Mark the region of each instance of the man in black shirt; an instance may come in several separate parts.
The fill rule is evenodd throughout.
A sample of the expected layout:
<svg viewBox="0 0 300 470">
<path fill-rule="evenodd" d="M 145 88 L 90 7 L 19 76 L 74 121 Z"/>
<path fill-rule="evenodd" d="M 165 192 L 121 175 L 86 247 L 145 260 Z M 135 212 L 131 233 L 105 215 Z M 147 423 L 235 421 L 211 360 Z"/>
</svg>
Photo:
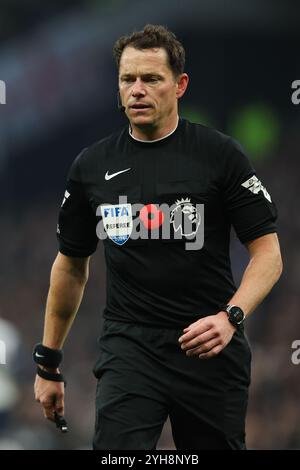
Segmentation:
<svg viewBox="0 0 300 470">
<path fill-rule="evenodd" d="M 176 449 L 245 449 L 245 424 L 251 353 L 243 331 L 243 321 L 266 296 L 280 276 L 282 265 L 275 224 L 276 210 L 270 196 L 237 143 L 223 133 L 178 118 L 178 99 L 182 97 L 188 85 L 188 77 L 184 70 L 184 49 L 174 35 L 162 26 L 147 25 L 144 30 L 118 40 L 114 48 L 119 74 L 119 106 L 128 117 L 129 126 L 82 151 L 72 165 L 63 202 L 60 210 L 58 227 L 59 253 L 53 265 L 46 311 L 43 343 L 35 348 L 34 359 L 39 364 L 35 387 L 36 399 L 41 402 L 46 417 L 53 421 L 54 414 L 63 415 L 64 389 L 58 367 L 62 357 L 61 349 L 80 304 L 88 276 L 89 258 L 95 250 L 99 237 L 104 240 L 107 269 L 107 298 L 102 335 L 99 340 L 100 354 L 93 372 L 98 379 L 94 449 L 154 449 L 166 418 L 170 416 Z M 229 247 L 231 225 L 249 252 L 250 260 L 238 289 L 234 285 L 230 264 Z"/>
</svg>

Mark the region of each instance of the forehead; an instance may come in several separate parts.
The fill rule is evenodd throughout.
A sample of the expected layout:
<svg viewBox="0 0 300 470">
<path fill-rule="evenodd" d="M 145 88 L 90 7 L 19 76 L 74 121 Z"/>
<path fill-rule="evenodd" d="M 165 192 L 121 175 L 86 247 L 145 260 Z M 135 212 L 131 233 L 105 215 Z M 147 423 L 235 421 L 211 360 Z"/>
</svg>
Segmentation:
<svg viewBox="0 0 300 470">
<path fill-rule="evenodd" d="M 120 74 L 127 74 L 125 73 L 137 74 L 144 73 L 142 74 L 157 72 L 159 71 L 163 73 L 171 73 L 171 71 L 168 62 L 168 58 L 166 50 L 163 48 L 155 48 L 139 50 L 129 46 L 127 46 L 124 50 L 121 57 L 119 71 Z"/>
</svg>

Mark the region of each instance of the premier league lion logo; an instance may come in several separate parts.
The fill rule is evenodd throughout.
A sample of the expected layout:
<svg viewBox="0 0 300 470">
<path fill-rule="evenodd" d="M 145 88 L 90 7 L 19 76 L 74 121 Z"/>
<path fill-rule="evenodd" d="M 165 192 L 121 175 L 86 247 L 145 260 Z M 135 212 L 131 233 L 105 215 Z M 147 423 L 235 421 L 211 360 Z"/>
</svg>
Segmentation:
<svg viewBox="0 0 300 470">
<path fill-rule="evenodd" d="M 176 206 L 171 212 L 171 216 L 170 221 L 173 225 L 174 230 L 176 233 L 179 229 L 181 236 L 187 237 L 194 236 L 198 230 L 201 220 L 200 214 L 195 206 L 191 202 L 190 198 L 183 199 L 175 201 Z"/>
</svg>

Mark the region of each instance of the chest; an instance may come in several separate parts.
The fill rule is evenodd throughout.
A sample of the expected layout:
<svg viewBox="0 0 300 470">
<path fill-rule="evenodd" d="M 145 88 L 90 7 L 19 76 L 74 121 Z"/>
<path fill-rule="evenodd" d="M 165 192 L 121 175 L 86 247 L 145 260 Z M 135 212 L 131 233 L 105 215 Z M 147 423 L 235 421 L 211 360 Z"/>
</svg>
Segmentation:
<svg viewBox="0 0 300 470">
<path fill-rule="evenodd" d="M 167 152 L 162 149 L 160 151 L 150 152 L 142 151 L 122 158 L 112 157 L 99 167 L 98 172 L 94 176 L 88 190 L 90 202 L 94 206 L 105 203 L 116 204 L 122 196 L 127 198 L 129 203 L 156 204 L 174 204 L 176 200 L 190 199 L 197 203 L 207 203 L 218 197 L 218 187 L 216 183 L 215 171 L 210 166 L 207 158 L 202 158 L 197 155 L 172 152 Z"/>
<path fill-rule="evenodd" d="M 98 174 L 94 175 L 94 183 L 91 187 L 89 197 L 94 210 L 102 219 L 106 232 L 111 233 L 111 239 L 117 240 L 120 233 L 125 236 L 119 238 L 122 242 L 137 226 L 139 234 L 138 239 L 151 237 L 167 240 L 181 240 L 186 237 L 192 237 L 204 230 L 204 216 L 208 227 L 216 225 L 215 221 L 221 218 L 215 216 L 220 212 L 221 204 L 220 196 L 214 172 L 208 163 L 208 159 L 191 154 L 187 155 L 178 152 L 161 152 L 138 152 L 123 158 L 111 158 L 99 170 Z M 144 237 L 140 236 L 141 231 L 145 232 Z"/>
</svg>

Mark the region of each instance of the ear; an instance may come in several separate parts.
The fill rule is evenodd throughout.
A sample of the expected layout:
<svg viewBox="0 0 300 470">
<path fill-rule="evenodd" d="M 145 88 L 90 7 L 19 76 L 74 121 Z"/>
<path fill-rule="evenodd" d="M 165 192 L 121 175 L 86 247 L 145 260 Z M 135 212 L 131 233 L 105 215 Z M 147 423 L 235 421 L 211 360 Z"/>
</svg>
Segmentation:
<svg viewBox="0 0 300 470">
<path fill-rule="evenodd" d="M 188 75 L 185 73 L 184 73 L 180 75 L 179 76 L 176 80 L 176 97 L 177 99 L 181 98 L 184 94 L 186 90 L 188 85 L 189 79 Z"/>
</svg>

